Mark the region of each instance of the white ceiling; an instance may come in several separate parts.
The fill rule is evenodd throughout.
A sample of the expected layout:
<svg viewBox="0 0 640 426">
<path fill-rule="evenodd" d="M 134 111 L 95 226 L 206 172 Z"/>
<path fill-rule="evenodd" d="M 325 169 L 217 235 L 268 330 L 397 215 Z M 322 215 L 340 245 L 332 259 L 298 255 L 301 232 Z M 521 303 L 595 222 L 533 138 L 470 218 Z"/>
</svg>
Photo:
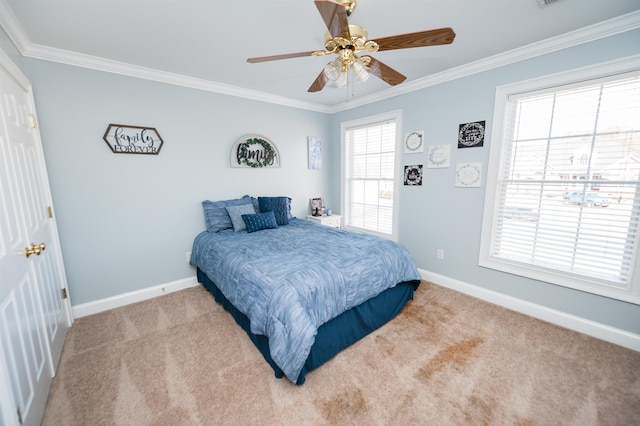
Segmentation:
<svg viewBox="0 0 640 426">
<path fill-rule="evenodd" d="M 344 103 L 349 91 L 328 86 L 321 92 L 308 93 L 307 89 L 332 56 L 307 57 L 252 64 L 245 62 L 250 57 L 323 49 L 326 28 L 312 0 L 0 0 L 3 27 L 25 56 L 47 59 L 139 76 L 217 91 L 319 109 L 335 108 Z M 536 0 L 358 0 L 358 6 L 348 21 L 367 27 L 369 39 L 450 26 L 456 33 L 455 41 L 450 45 L 379 52 L 371 55 L 407 76 L 405 82 L 393 88 L 373 76 L 366 82 L 357 84 L 351 104 L 404 92 L 422 81 L 449 70 L 459 70 L 461 66 L 514 55 L 521 47 L 547 46 L 559 36 L 619 17 L 639 27 L 640 0 L 560 0 L 541 8 Z"/>
</svg>

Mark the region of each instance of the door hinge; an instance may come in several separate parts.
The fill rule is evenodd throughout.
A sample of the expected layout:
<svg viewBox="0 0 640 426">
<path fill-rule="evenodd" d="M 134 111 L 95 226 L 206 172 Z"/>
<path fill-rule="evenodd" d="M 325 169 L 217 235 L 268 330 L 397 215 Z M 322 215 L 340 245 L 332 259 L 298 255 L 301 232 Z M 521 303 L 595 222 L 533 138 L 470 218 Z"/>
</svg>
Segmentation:
<svg viewBox="0 0 640 426">
<path fill-rule="evenodd" d="M 23 423 L 23 421 L 19 407 L 16 408 L 17 413 L 18 421 L 21 426 Z"/>
<path fill-rule="evenodd" d="M 33 129 L 37 128 L 36 116 L 34 115 L 30 115 L 30 124 Z"/>
<path fill-rule="evenodd" d="M 68 297 L 67 290 L 66 288 L 62 288 L 61 291 L 62 299 L 67 299 Z"/>
<path fill-rule="evenodd" d="M 47 212 L 48 216 L 50 219 L 53 218 L 53 211 L 51 206 L 48 206 L 47 208 Z"/>
</svg>

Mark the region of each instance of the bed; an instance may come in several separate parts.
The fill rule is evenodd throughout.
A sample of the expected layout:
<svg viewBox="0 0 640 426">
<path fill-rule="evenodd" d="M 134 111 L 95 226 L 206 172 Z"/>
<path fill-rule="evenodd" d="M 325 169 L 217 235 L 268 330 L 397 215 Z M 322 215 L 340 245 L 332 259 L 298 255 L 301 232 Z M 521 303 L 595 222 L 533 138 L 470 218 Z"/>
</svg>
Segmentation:
<svg viewBox="0 0 640 426">
<path fill-rule="evenodd" d="M 245 331 L 279 378 L 285 376 L 293 383 L 304 384 L 306 374 L 329 360 L 340 351 L 394 318 L 412 297 L 420 282 L 420 276 L 411 256 L 402 245 L 379 237 L 342 230 L 291 217 L 289 197 L 252 197 L 246 196 L 239 199 L 217 202 L 203 201 L 207 230 L 195 236 L 190 263 L 196 267 L 198 280 L 232 316 Z"/>
</svg>

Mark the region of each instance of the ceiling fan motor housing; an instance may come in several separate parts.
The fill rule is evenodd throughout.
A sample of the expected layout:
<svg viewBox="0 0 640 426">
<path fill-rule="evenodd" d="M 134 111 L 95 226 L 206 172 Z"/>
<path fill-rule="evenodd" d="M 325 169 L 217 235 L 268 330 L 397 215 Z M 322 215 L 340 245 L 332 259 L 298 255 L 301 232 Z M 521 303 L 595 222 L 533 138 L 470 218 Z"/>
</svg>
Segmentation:
<svg viewBox="0 0 640 426">
<path fill-rule="evenodd" d="M 359 50 L 363 48 L 367 40 L 368 34 L 367 30 L 362 26 L 355 24 L 349 24 L 350 39 L 346 39 L 342 37 L 334 37 L 327 31 L 325 34 L 325 46 L 326 50 L 331 52 L 338 48 L 346 48 L 353 45 L 352 50 Z"/>
<path fill-rule="evenodd" d="M 341 0 L 340 3 L 344 6 L 346 10 L 347 16 L 350 16 L 353 11 L 355 10 L 356 6 L 356 0 Z"/>
</svg>

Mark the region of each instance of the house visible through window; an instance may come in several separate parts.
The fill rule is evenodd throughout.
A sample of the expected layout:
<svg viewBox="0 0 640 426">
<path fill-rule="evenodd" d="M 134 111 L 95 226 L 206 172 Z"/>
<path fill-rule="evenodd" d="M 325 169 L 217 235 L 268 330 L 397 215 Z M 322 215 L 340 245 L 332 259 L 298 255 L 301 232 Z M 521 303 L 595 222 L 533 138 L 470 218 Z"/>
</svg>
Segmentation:
<svg viewBox="0 0 640 426">
<path fill-rule="evenodd" d="M 344 227 L 394 238 L 394 200 L 396 172 L 396 147 L 400 113 L 395 112 L 382 116 L 372 117 L 342 124 L 343 144 L 343 205 Z"/>
<path fill-rule="evenodd" d="M 496 105 L 480 256 L 480 265 L 536 279 L 640 304 L 640 288 L 637 271 L 640 212 L 640 71 L 611 73 L 607 76 L 598 75 L 603 70 L 589 69 L 577 79 L 574 74 L 569 82 L 563 76 L 499 88 L 496 95 Z"/>
</svg>

